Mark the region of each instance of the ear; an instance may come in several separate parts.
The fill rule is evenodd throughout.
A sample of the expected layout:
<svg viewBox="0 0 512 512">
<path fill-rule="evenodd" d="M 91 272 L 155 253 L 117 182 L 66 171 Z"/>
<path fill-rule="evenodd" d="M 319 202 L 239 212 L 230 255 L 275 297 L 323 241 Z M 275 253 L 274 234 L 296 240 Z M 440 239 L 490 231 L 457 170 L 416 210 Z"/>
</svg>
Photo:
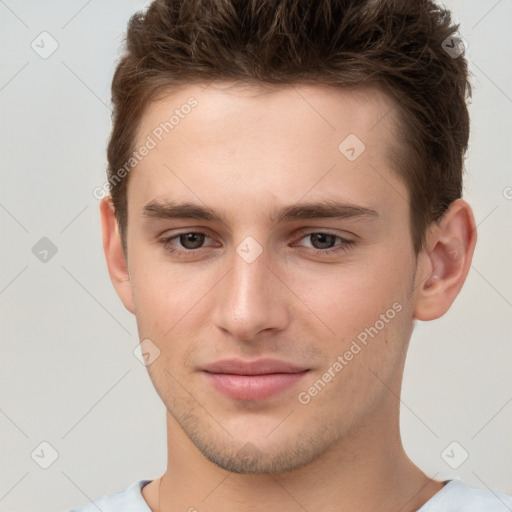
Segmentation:
<svg viewBox="0 0 512 512">
<path fill-rule="evenodd" d="M 134 314 L 134 306 L 129 274 L 128 271 L 127 259 L 123 250 L 117 221 L 115 215 L 115 211 L 110 195 L 101 200 L 100 206 L 103 240 L 103 247 L 109 274 L 114 287 L 117 293 L 127 310 Z"/>
<path fill-rule="evenodd" d="M 462 288 L 470 268 L 477 239 L 475 222 L 472 210 L 468 203 L 461 199 L 456 199 L 450 206 L 438 224 L 434 224 L 432 229 L 428 233 L 425 248 L 419 255 L 415 286 L 415 296 L 413 317 L 419 320 L 426 321 L 438 318 L 446 313 Z"/>
</svg>

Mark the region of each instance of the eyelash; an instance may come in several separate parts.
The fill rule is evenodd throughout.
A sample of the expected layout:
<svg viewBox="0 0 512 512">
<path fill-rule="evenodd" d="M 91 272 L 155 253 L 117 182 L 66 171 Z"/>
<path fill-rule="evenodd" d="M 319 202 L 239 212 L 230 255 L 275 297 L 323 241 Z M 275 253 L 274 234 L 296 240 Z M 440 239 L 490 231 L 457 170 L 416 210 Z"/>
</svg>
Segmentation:
<svg viewBox="0 0 512 512">
<path fill-rule="evenodd" d="M 340 252 L 347 251 L 355 245 L 355 241 L 344 238 L 334 233 L 327 231 L 311 231 L 302 234 L 299 241 L 314 234 L 320 234 L 333 236 L 342 242 L 332 248 L 322 249 L 308 248 L 313 255 L 323 255 Z M 175 249 L 169 244 L 174 240 L 186 234 L 197 234 L 204 235 L 209 238 L 205 233 L 193 231 L 184 231 L 168 237 L 165 237 L 159 240 L 166 252 L 181 257 L 185 257 L 189 254 L 200 253 L 204 246 L 197 249 Z"/>
</svg>

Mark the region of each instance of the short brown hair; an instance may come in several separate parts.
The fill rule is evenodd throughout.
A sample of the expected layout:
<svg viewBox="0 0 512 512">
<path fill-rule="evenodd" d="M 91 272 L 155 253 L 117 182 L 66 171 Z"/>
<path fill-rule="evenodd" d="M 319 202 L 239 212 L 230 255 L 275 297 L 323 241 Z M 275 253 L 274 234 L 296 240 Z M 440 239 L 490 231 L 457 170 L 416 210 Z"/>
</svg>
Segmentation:
<svg viewBox="0 0 512 512">
<path fill-rule="evenodd" d="M 409 190 L 411 236 L 416 254 L 423 248 L 426 232 L 431 223 L 440 219 L 450 204 L 462 195 L 463 161 L 469 138 L 469 118 L 466 101 L 471 94 L 466 59 L 448 54 L 443 45 L 457 30 L 448 11 L 429 0 L 154 0 L 145 12 L 134 13 L 128 24 L 125 50 L 116 68 L 112 82 L 113 126 L 107 152 L 110 190 L 125 251 L 126 246 L 128 174 L 123 180 L 116 174 L 131 157 L 144 111 L 155 95 L 171 87 L 218 81 L 273 84 L 316 83 L 340 87 L 374 83 L 397 99 L 399 130 L 403 150 L 397 156 L 396 171 Z"/>
</svg>

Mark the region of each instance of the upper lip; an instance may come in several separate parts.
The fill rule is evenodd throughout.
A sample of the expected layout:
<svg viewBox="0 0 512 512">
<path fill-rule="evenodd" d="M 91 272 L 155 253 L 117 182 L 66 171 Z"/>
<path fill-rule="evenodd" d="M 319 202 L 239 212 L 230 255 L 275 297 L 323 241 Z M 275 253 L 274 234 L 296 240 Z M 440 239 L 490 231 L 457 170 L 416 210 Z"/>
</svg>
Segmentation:
<svg viewBox="0 0 512 512">
<path fill-rule="evenodd" d="M 208 372 L 215 373 L 246 375 L 258 375 L 278 373 L 298 373 L 309 369 L 302 366 L 295 365 L 281 360 L 267 358 L 250 361 L 246 361 L 238 359 L 228 359 L 220 360 L 205 366 L 202 370 Z"/>
</svg>

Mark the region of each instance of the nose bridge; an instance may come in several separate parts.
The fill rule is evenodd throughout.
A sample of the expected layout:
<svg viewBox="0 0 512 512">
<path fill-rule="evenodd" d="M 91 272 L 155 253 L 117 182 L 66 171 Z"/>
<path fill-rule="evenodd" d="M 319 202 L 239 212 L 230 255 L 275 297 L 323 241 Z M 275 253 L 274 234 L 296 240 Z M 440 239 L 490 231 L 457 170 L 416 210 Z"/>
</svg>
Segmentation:
<svg viewBox="0 0 512 512">
<path fill-rule="evenodd" d="M 283 328 L 287 323 L 286 307 L 284 300 L 276 285 L 275 279 L 268 267 L 271 263 L 271 254 L 249 237 L 238 245 L 233 255 L 231 270 L 221 284 L 219 291 L 220 295 L 215 310 L 214 321 L 219 328 L 230 332 L 233 337 L 242 340 L 249 340 L 255 337 L 262 330 Z"/>
</svg>

